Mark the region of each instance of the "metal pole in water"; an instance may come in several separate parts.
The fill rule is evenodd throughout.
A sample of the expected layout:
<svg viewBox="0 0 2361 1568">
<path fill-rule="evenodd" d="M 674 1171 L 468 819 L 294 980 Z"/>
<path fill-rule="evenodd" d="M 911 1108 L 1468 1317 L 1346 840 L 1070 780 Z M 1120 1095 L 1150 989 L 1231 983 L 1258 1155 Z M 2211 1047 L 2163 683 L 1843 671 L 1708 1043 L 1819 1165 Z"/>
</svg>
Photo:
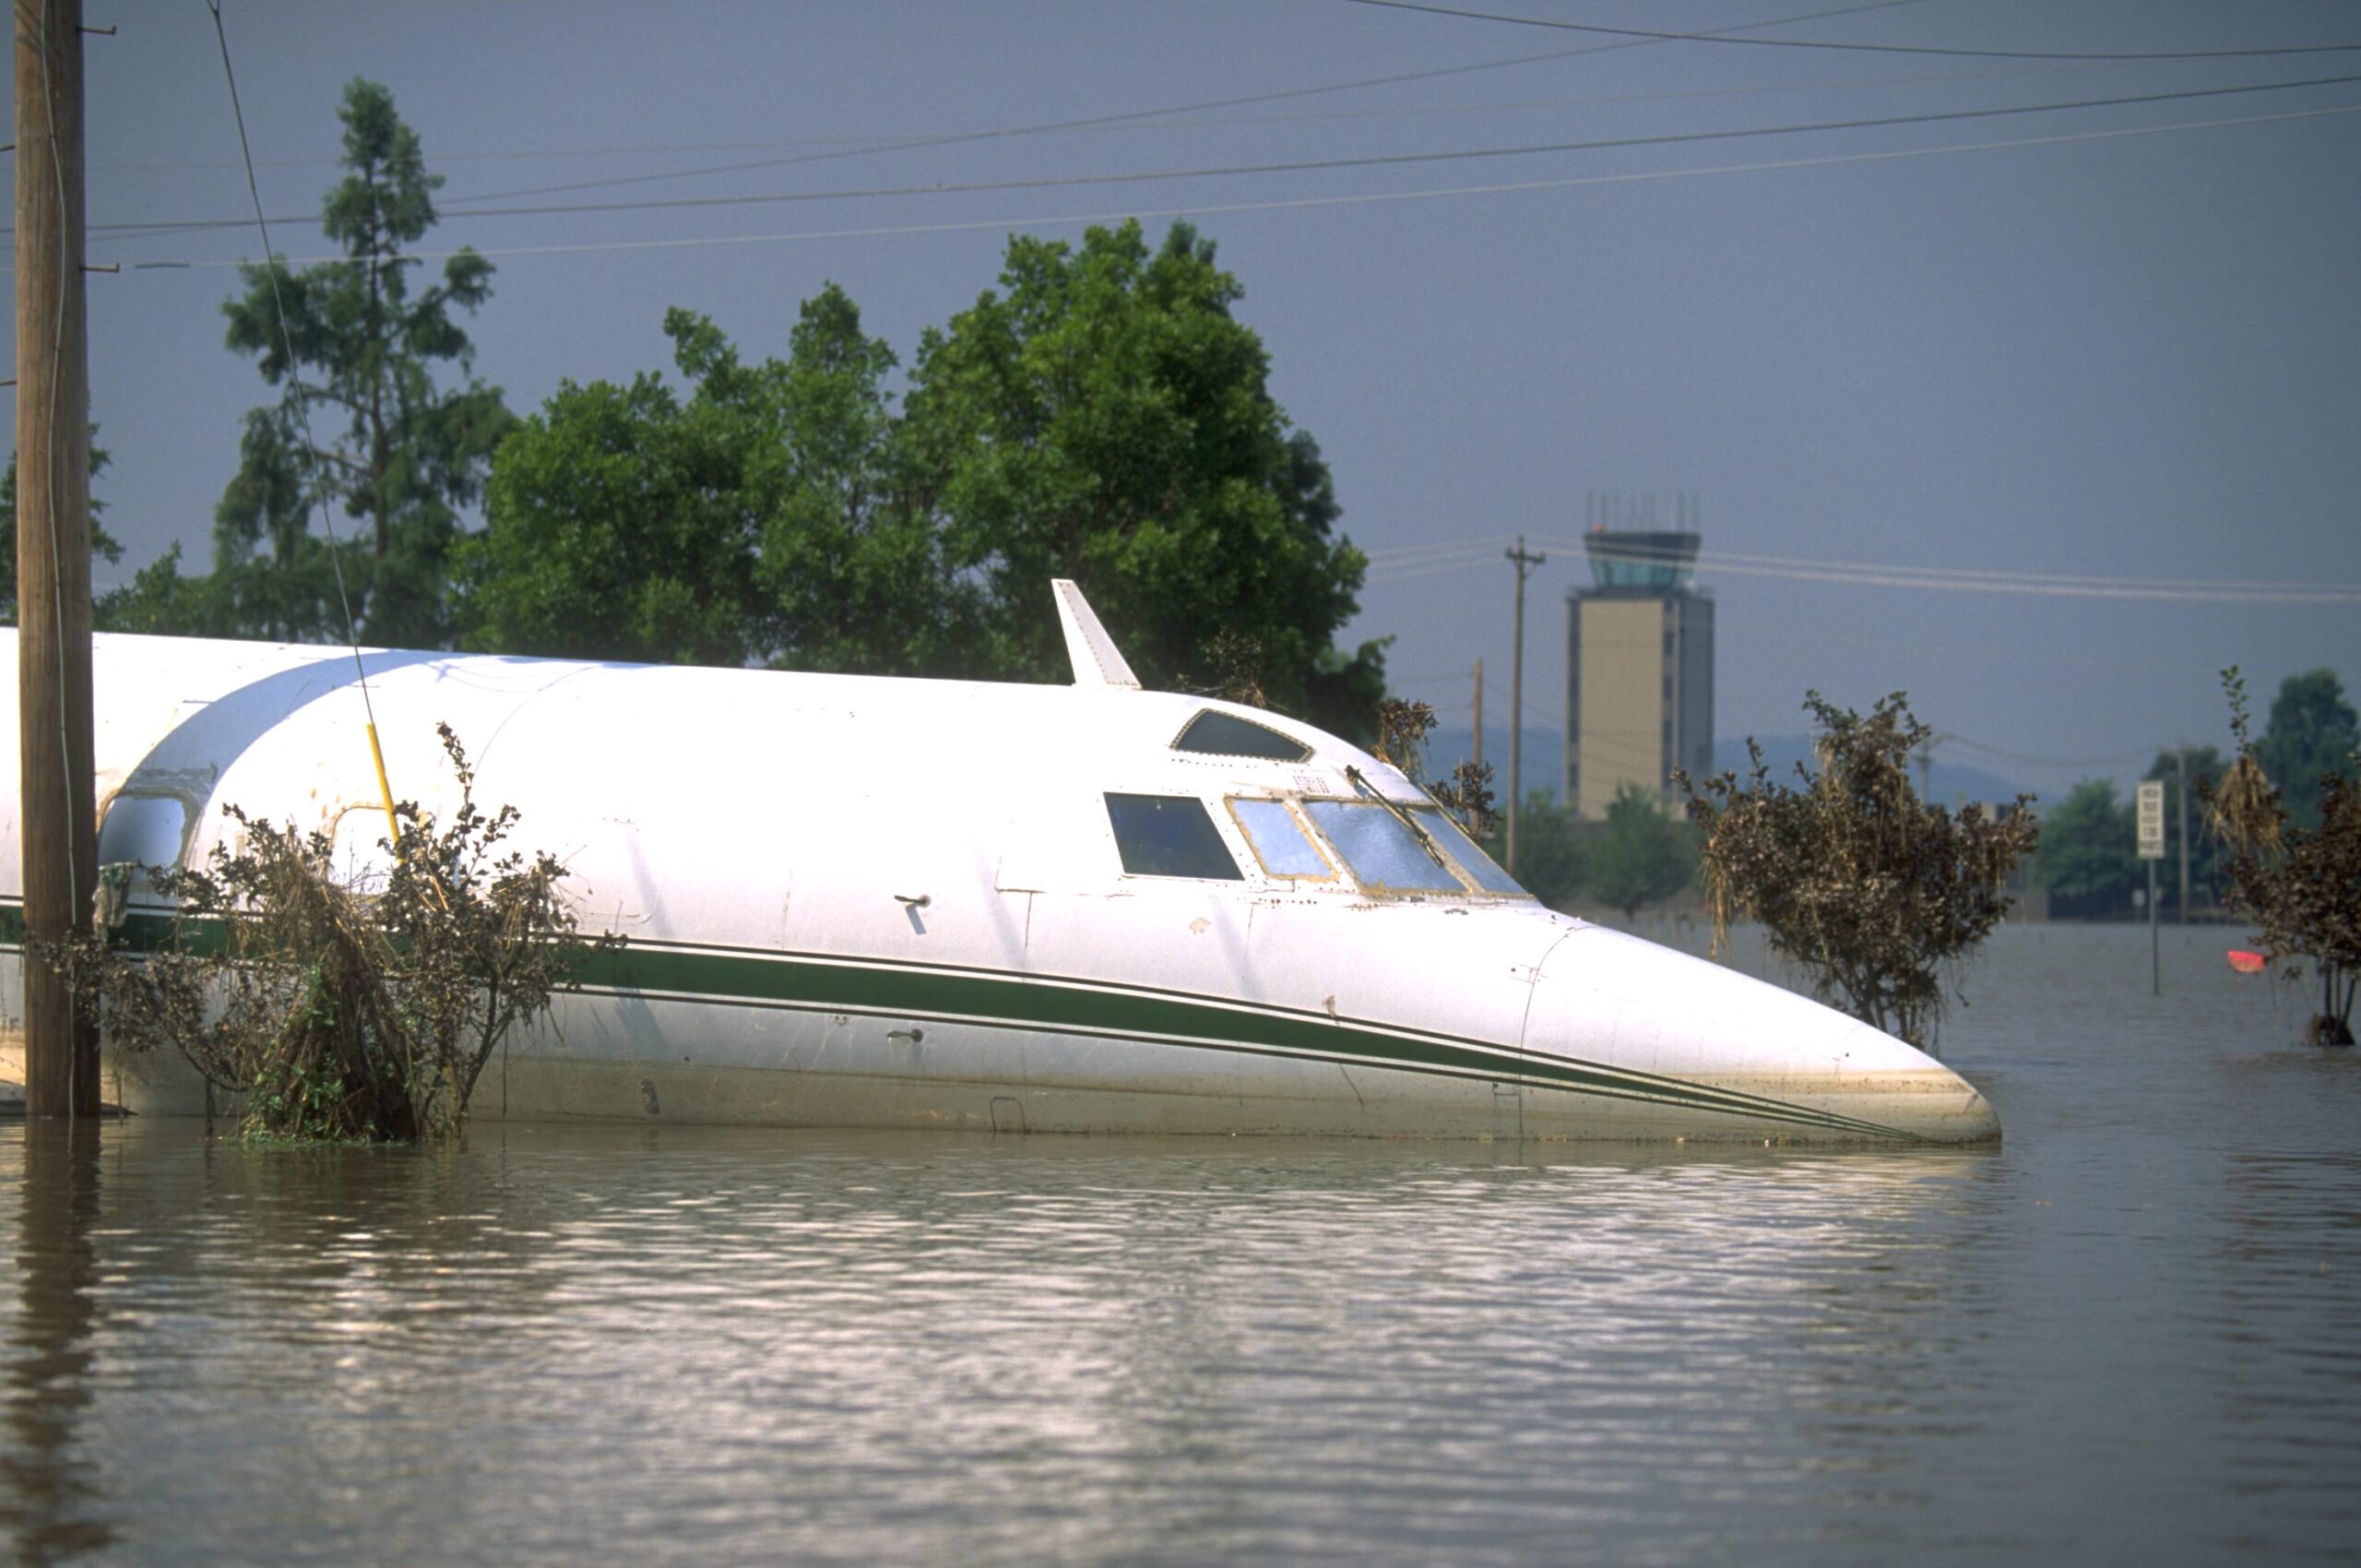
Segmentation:
<svg viewBox="0 0 2361 1568">
<path fill-rule="evenodd" d="M 2160 995 L 2160 962 L 2158 913 L 2157 907 L 2157 861 L 2150 858 L 2146 862 L 2148 885 L 2147 901 L 2152 941 L 2152 995 Z"/>
</svg>

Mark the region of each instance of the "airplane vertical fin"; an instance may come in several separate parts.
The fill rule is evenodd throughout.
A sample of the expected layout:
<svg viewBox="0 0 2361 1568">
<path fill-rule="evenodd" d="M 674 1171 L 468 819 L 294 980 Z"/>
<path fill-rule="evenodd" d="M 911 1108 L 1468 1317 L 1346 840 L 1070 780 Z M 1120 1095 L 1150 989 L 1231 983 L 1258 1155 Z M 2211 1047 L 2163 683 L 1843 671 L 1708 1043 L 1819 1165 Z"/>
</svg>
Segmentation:
<svg viewBox="0 0 2361 1568">
<path fill-rule="evenodd" d="M 1052 587 L 1076 684 L 1139 689 L 1142 685 L 1074 581 L 1068 579 L 1052 579 Z"/>
</svg>

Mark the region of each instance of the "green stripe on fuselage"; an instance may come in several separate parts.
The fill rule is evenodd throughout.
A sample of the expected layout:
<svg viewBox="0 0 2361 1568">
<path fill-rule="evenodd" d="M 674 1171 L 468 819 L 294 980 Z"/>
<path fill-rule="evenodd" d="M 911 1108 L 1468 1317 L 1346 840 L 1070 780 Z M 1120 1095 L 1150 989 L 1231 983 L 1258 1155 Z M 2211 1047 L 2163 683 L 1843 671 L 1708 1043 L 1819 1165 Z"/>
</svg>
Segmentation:
<svg viewBox="0 0 2361 1568">
<path fill-rule="evenodd" d="M 1771 1099 L 1560 1057 L 1532 1054 L 1506 1045 L 1250 1003 L 1216 1001 L 1197 994 L 1075 979 L 789 952 L 635 941 L 620 950 L 586 954 L 575 976 L 587 991 L 704 1004 L 812 1012 L 886 1014 L 1003 1028 L 1164 1042 L 1189 1047 L 1339 1063 L 1566 1091 L 1906 1141 L 1921 1141 L 1902 1130 Z M 159 951 L 173 944 L 176 928 L 193 949 L 213 950 L 224 936 L 217 923 L 135 912 L 120 930 L 123 943 L 136 951 Z M 20 905 L 0 902 L 0 945 L 17 946 L 23 935 Z"/>
</svg>

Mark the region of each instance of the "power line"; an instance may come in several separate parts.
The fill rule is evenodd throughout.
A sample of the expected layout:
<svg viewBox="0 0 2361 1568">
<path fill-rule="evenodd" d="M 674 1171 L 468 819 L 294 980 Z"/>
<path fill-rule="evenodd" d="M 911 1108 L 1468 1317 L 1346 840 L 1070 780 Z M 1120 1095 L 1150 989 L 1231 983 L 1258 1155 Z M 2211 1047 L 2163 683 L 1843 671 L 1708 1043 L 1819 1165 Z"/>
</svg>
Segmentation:
<svg viewBox="0 0 2361 1568">
<path fill-rule="evenodd" d="M 718 236 L 684 236 L 526 245 L 474 247 L 404 253 L 410 261 L 445 260 L 464 254 L 500 258 L 589 255 L 859 239 L 896 238 L 984 231 L 1010 232 L 1170 218 L 1194 218 L 1377 205 L 1453 197 L 1506 195 L 1821 168 L 2136 137 L 2188 131 L 2301 121 L 2361 113 L 2361 105 L 1951 145 L 1701 167 L 1334 196 L 977 220 Z M 153 260 L 128 263 L 131 270 L 225 270 L 250 265 L 241 260 Z M 323 255 L 290 259 L 287 265 L 307 265 L 341 256 Z"/>
<path fill-rule="evenodd" d="M 1174 115 L 1299 99 L 1648 46 L 1653 40 L 1633 40 L 1454 66 L 1440 67 L 1313 86 L 1019 126 L 900 138 L 832 151 L 657 173 L 488 193 L 450 199 L 460 204 L 774 168 L 865 155 L 922 149 L 1158 120 Z M 1736 26 L 1717 32 L 1734 33 L 1924 4 L 1925 0 L 1871 0 L 1865 4 Z"/>
<path fill-rule="evenodd" d="M 1717 32 L 1683 33 L 1581 23 L 1455 8 L 1413 0 L 1347 0 L 1350 4 L 1468 19 L 1658 42 L 1703 42 L 1773 48 L 1999 59 L 2093 62 L 2146 62 L 2235 59 L 2361 51 L 2361 42 L 2223 50 L 2161 52 L 2058 52 L 1735 37 Z"/>
<path fill-rule="evenodd" d="M 1736 567 L 1782 567 L 1816 571 L 1848 571 L 1878 575 L 1903 573 L 1916 576 L 1981 582 L 1995 581 L 2058 586 L 2130 586 L 2171 588 L 2189 586 L 2188 580 L 2165 577 L 2023 571 L 1997 568 L 1935 566 L 1895 566 L 1875 562 L 1839 561 L 1719 550 L 1700 550 L 1693 559 L 1701 569 L 1726 570 Z M 1413 546 L 1367 553 L 1373 564 L 1416 564 L 1449 554 L 1475 562 L 1499 547 L 1511 536 L 1503 535 L 1489 539 Z M 1642 564 L 1664 565 L 1667 558 L 1661 552 L 1639 549 L 1624 552 L 1598 549 L 1596 535 L 1554 541 L 1556 546 L 1570 552 L 1580 547 L 1590 559 Z M 2205 580 L 2214 588 L 2276 592 L 2315 591 L 2322 586 L 2310 580 Z"/>
<path fill-rule="evenodd" d="M 994 192 L 1418 165 L 1571 152 L 1613 150 L 1955 122 L 2342 86 L 2361 82 L 2361 74 L 2177 90 L 2032 104 L 1855 118 L 1771 126 L 1602 138 L 1494 148 L 1165 170 L 813 192 L 797 192 L 481 208 L 441 215 L 449 218 L 575 216 L 635 211 L 715 208 Z M 153 235 L 246 226 L 243 219 L 173 220 L 90 225 L 92 231 Z"/>
<path fill-rule="evenodd" d="M 1872 564 L 1821 562 L 1791 557 L 1757 557 L 1701 552 L 1696 558 L 1697 568 L 1724 575 L 1852 586 L 2026 596 L 2101 599 L 2162 602 L 2224 602 L 2296 606 L 2361 604 L 2361 584 L 2224 582 L 2198 579 L 2135 578 L 1939 567 L 1884 566 Z M 1396 583 L 1474 569 L 1488 562 L 1498 540 L 1467 542 L 1459 554 L 1438 558 L 1414 557 L 1401 566 L 1380 564 L 1366 579 L 1372 585 Z M 1587 548 L 1583 540 L 1553 539 L 1540 541 L 1566 552 Z M 1661 557 L 1645 557 L 1646 562 L 1661 564 Z"/>
</svg>

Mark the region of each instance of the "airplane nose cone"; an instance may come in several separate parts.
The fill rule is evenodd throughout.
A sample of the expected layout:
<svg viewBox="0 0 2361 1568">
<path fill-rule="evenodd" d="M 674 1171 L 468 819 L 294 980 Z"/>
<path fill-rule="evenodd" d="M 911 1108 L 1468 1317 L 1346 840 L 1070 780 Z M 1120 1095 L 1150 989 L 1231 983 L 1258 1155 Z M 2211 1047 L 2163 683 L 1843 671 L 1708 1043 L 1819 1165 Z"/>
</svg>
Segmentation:
<svg viewBox="0 0 2361 1568">
<path fill-rule="evenodd" d="M 1905 1042 L 1795 992 L 1625 934 L 1593 927 L 1576 932 L 1551 952 L 1537 981 L 1525 1039 L 1528 1053 L 1631 1069 L 1667 1086 L 1661 1092 L 1668 1102 L 1690 1091 L 1688 1136 L 1849 1142 L 1984 1143 L 2000 1137 L 1999 1119 L 1984 1095 L 1958 1074 Z M 1656 1115 L 1669 1130 L 1669 1111 Z"/>
</svg>

